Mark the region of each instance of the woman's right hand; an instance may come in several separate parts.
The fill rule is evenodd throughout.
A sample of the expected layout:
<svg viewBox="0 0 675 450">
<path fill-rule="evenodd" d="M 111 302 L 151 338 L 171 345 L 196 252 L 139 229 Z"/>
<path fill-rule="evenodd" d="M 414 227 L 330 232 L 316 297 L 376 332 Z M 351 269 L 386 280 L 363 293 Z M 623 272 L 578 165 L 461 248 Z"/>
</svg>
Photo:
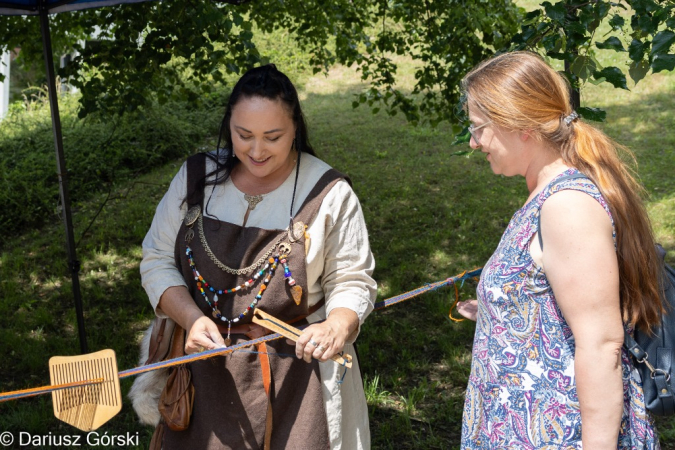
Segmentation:
<svg viewBox="0 0 675 450">
<path fill-rule="evenodd" d="M 225 347 L 225 343 L 218 329 L 217 325 L 196 306 L 186 287 L 182 286 L 174 286 L 167 289 L 160 298 L 158 305 L 158 309 L 173 319 L 184 329 L 188 331 L 185 347 L 185 353 L 190 354 L 212 349 Z"/>
<path fill-rule="evenodd" d="M 225 342 L 216 324 L 208 317 L 201 315 L 193 321 L 186 340 L 185 349 L 185 354 L 191 354 L 213 349 L 225 347 Z"/>
<path fill-rule="evenodd" d="M 478 308 L 477 300 L 472 299 L 465 301 L 461 301 L 457 303 L 457 310 L 460 314 L 466 318 L 471 320 L 476 321 L 476 319 Z"/>
</svg>

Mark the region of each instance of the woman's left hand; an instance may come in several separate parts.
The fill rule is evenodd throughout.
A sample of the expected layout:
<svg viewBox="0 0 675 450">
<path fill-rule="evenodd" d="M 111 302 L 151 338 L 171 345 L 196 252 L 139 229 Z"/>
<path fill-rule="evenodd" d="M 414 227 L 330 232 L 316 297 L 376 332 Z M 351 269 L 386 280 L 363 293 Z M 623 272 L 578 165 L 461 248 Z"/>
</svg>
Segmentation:
<svg viewBox="0 0 675 450">
<path fill-rule="evenodd" d="M 346 342 L 348 337 L 357 329 L 359 322 L 357 314 L 352 310 L 345 308 L 335 308 L 324 322 L 311 325 L 305 329 L 303 333 L 298 339 L 296 343 L 296 356 L 303 359 L 307 362 L 311 362 L 312 357 L 321 361 L 326 361 L 336 354 L 342 351 Z"/>
<path fill-rule="evenodd" d="M 472 300 L 461 301 L 457 303 L 456 307 L 458 312 L 464 317 L 473 321 L 477 321 L 478 303 L 476 299 L 470 299 Z"/>
</svg>

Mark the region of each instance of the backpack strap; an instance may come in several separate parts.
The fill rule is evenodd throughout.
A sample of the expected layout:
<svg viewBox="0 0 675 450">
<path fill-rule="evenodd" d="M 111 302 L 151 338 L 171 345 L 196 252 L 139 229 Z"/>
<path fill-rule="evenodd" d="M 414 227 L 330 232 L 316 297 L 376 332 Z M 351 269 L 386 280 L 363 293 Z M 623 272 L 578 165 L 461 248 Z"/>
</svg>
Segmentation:
<svg viewBox="0 0 675 450">
<path fill-rule="evenodd" d="M 641 375 L 647 410 L 658 415 L 675 415 L 675 390 L 672 385 L 671 376 L 673 372 L 673 352 L 672 345 L 673 321 L 671 317 L 675 303 L 675 272 L 665 262 L 665 251 L 660 245 L 656 244 L 657 255 L 663 269 L 663 290 L 662 299 L 665 304 L 660 324 L 649 334 L 636 329 L 634 337 L 625 330 L 624 337 L 624 345 L 639 365 L 635 365 Z M 643 345 L 637 342 L 639 338 Z M 653 355 L 648 353 L 647 348 Z"/>
<path fill-rule="evenodd" d="M 554 186 L 564 181 L 572 179 L 585 178 L 589 178 L 581 172 L 577 172 L 577 173 L 564 176 L 557 179 L 552 182 L 552 183 L 546 188 L 550 190 Z M 543 240 L 541 230 L 541 208 L 540 212 L 537 232 L 538 234 L 538 239 L 540 247 L 543 252 Z"/>
</svg>

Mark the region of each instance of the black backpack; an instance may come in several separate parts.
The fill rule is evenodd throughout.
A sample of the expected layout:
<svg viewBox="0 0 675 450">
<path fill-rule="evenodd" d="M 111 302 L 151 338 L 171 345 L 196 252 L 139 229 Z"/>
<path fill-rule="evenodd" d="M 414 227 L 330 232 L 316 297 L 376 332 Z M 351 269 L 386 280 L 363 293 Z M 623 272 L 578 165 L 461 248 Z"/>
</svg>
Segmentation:
<svg viewBox="0 0 675 450">
<path fill-rule="evenodd" d="M 634 330 L 634 337 L 625 332 L 624 345 L 635 360 L 635 366 L 641 377 L 646 409 L 655 415 L 667 416 L 675 414 L 675 381 L 671 379 L 675 374 L 675 270 L 665 263 L 665 251 L 661 245 L 656 244 L 656 250 L 661 261 L 662 271 L 662 302 L 665 310 L 660 324 L 653 329 L 651 334 L 638 329 Z M 565 180 L 579 178 L 588 178 L 580 172 L 561 177 L 552 184 L 557 184 Z M 540 220 L 539 224 L 538 235 L 540 246 L 543 251 L 543 245 Z"/>
<path fill-rule="evenodd" d="M 653 414 L 665 416 L 675 414 L 675 384 L 671 378 L 675 373 L 675 270 L 665 263 L 665 250 L 657 243 L 657 250 L 662 261 L 663 271 L 663 287 L 662 300 L 665 310 L 660 324 L 654 328 L 651 335 L 636 328 L 633 337 L 626 333 L 624 344 L 635 359 L 635 365 L 641 376 L 646 408 Z"/>
</svg>

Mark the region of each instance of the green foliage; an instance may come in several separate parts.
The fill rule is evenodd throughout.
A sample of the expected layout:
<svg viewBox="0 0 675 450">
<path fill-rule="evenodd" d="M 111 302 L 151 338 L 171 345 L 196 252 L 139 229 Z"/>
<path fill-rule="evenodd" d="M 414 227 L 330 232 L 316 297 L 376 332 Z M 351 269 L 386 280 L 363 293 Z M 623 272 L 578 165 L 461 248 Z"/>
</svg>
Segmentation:
<svg viewBox="0 0 675 450">
<path fill-rule="evenodd" d="M 442 121 L 456 122 L 452 106 L 458 102 L 460 81 L 466 72 L 497 49 L 504 47 L 517 30 L 517 8 L 511 2 L 497 1 L 477 1 L 471 2 L 445 1 L 435 2 L 414 0 L 392 1 L 377 1 L 376 23 L 381 24 L 374 30 L 372 44 L 359 62 L 363 80 L 370 82 L 370 87 L 358 97 L 358 104 L 384 104 L 389 114 L 394 115 L 399 111 L 403 112 L 409 122 L 415 123 L 427 119 L 433 127 Z M 415 65 L 415 84 L 411 93 L 396 87 L 398 66 L 395 55 L 403 55 L 412 59 Z"/>
<path fill-rule="evenodd" d="M 675 34 L 672 30 L 675 24 L 675 4 L 670 0 L 639 0 L 607 1 L 598 0 L 583 2 L 572 0 L 562 0 L 553 4 L 547 1 L 540 4 L 543 9 L 536 9 L 528 13 L 520 33 L 516 36 L 510 49 L 528 49 L 540 52 L 550 58 L 564 61 L 566 76 L 577 91 L 584 82 L 608 82 L 616 88 L 627 89 L 626 76 L 621 68 L 613 66 L 603 67 L 598 61 L 595 49 L 610 50 L 622 53 L 627 52 L 629 69 L 628 74 L 636 84 L 643 79 L 650 68 L 654 74 L 663 70 L 672 70 L 675 66 L 675 55 L 671 52 L 675 39 Z M 602 26 L 609 26 L 609 31 L 599 36 Z"/>
<path fill-rule="evenodd" d="M 267 32 L 281 28 L 291 32 L 301 48 L 310 50 L 312 57 L 310 61 L 316 71 L 325 69 L 338 61 L 349 64 L 358 56 L 357 45 L 368 39 L 363 31 L 370 17 L 368 4 L 343 0 L 330 2 L 301 0 L 282 2 L 271 0 L 252 2 L 232 0 L 228 2 L 196 2 L 184 1 L 150 2 L 58 14 L 50 17 L 52 33 L 55 37 L 55 51 L 78 50 L 80 55 L 58 73 L 81 91 L 80 118 L 93 113 L 112 115 L 133 111 L 150 106 L 153 102 L 186 101 L 195 106 L 204 100 L 204 95 L 212 92 L 227 82 L 228 75 L 236 75 L 266 60 L 259 52 L 254 41 L 253 29 Z M 37 64 L 42 55 L 36 16 L 0 17 L 0 40 L 5 48 L 21 47 L 25 64 Z M 329 40 L 335 41 L 335 51 L 331 52 L 328 47 Z M 81 43 L 86 36 L 95 36 L 95 40 Z"/>
<path fill-rule="evenodd" d="M 510 2 L 499 0 L 468 2 L 453 0 L 426 2 L 407 0 L 367 2 L 308 0 L 263 0 L 254 2 L 232 0 L 228 2 L 150 2 L 54 15 L 50 18 L 55 51 L 77 50 L 81 53 L 59 74 L 82 91 L 80 117 L 96 112 L 109 115 L 138 110 L 157 101 L 162 104 L 171 100 L 188 101 L 195 106 L 203 99 L 202 95 L 227 82 L 228 78 L 268 59 L 258 51 L 253 32 L 289 31 L 301 50 L 310 53 L 309 64 L 314 72 L 325 71 L 334 64 L 357 65 L 370 85 L 356 100 L 355 105 L 366 103 L 376 112 L 383 106 L 391 116 L 401 111 L 411 123 L 427 119 L 434 125 L 445 120 L 454 121 L 451 106 L 457 102 L 459 81 L 467 70 L 497 49 L 504 47 L 517 29 L 517 8 Z M 37 66 L 42 56 L 36 17 L 0 17 L 0 41 L 6 49 L 21 45 L 23 64 Z M 414 75 L 416 83 L 411 93 L 397 87 L 398 56 L 411 57 L 417 64 Z M 82 45 L 81 40 L 96 34 L 95 40 Z"/>
<path fill-rule="evenodd" d="M 428 121 L 434 126 L 443 121 L 460 122 L 466 119 L 452 110 L 459 100 L 459 83 L 464 74 L 478 62 L 498 51 L 530 49 L 565 63 L 565 73 L 577 91 L 584 82 L 608 83 L 619 89 L 628 89 L 627 76 L 637 83 L 648 74 L 675 69 L 675 54 L 671 52 L 675 39 L 675 6 L 671 0 L 578 1 L 574 0 L 546 1 L 526 14 L 509 0 L 460 1 L 379 0 L 375 2 L 331 1 L 315 0 L 194 2 L 150 2 L 54 15 L 50 17 L 55 53 L 77 50 L 81 53 L 59 74 L 82 91 L 80 117 L 94 113 L 112 115 L 147 107 L 155 102 L 186 101 L 195 106 L 204 100 L 204 94 L 212 92 L 251 66 L 269 61 L 258 49 L 255 34 L 286 31 L 300 51 L 309 54 L 308 63 L 314 73 L 326 70 L 336 63 L 357 66 L 366 85 L 356 96 L 352 106 L 368 105 L 375 114 L 383 108 L 390 116 L 402 112 L 410 123 Z M 0 40 L 5 48 L 22 47 L 20 65 L 39 67 L 42 56 L 36 17 L 0 17 Z M 628 58 L 627 70 L 614 64 L 604 68 L 597 58 L 597 50 L 618 52 Z M 401 89 L 400 59 L 414 60 L 412 89 Z M 82 45 L 82 40 L 95 34 L 95 40 Z"/>
<path fill-rule="evenodd" d="M 37 71 L 44 75 L 45 67 L 39 21 L 36 16 L 0 16 L 0 51 L 13 50 L 17 48 L 22 49 L 16 60 L 11 63 L 12 67 L 19 65 L 27 71 Z M 91 30 L 84 29 L 68 14 L 50 15 L 52 48 L 55 55 L 62 55 L 70 52 L 77 40 L 89 38 Z M 0 74 L 0 81 L 4 78 Z"/>
<path fill-rule="evenodd" d="M 606 118 L 606 111 L 599 108 L 585 107 L 580 107 L 577 111 L 581 116 L 589 120 L 600 122 L 604 122 Z"/>
<path fill-rule="evenodd" d="M 224 82 L 224 73 L 236 74 L 260 61 L 259 55 L 252 41 L 252 23 L 243 16 L 241 10 L 229 5 L 218 6 L 212 2 L 176 2 L 145 3 L 124 7 L 116 7 L 114 11 L 85 11 L 72 16 L 81 26 L 91 30 L 97 27 L 101 30 L 96 41 L 74 47 L 82 54 L 59 73 L 82 91 L 80 116 L 84 117 L 94 111 L 105 113 L 122 113 L 149 106 L 155 98 L 161 105 L 171 101 L 186 101 L 195 106 Z"/>
<path fill-rule="evenodd" d="M 224 100 L 215 96 L 209 101 L 215 105 L 209 109 L 198 110 L 187 108 L 185 104 L 172 102 L 162 106 L 155 105 L 114 119 L 91 116 L 85 121 L 76 119 L 76 97 L 65 96 L 61 100 L 63 134 L 69 186 L 72 200 L 75 206 L 94 192 L 111 189 L 115 183 L 148 171 L 172 159 L 190 154 L 202 143 L 205 136 L 217 130 Z M 54 146 L 48 105 L 42 99 L 26 103 L 15 102 L 9 115 L 0 125 L 0 201 L 3 205 L 0 215 L 0 226 L 10 232 L 30 227 L 37 227 L 53 219 L 58 212 L 58 181 L 54 159 Z"/>
</svg>

